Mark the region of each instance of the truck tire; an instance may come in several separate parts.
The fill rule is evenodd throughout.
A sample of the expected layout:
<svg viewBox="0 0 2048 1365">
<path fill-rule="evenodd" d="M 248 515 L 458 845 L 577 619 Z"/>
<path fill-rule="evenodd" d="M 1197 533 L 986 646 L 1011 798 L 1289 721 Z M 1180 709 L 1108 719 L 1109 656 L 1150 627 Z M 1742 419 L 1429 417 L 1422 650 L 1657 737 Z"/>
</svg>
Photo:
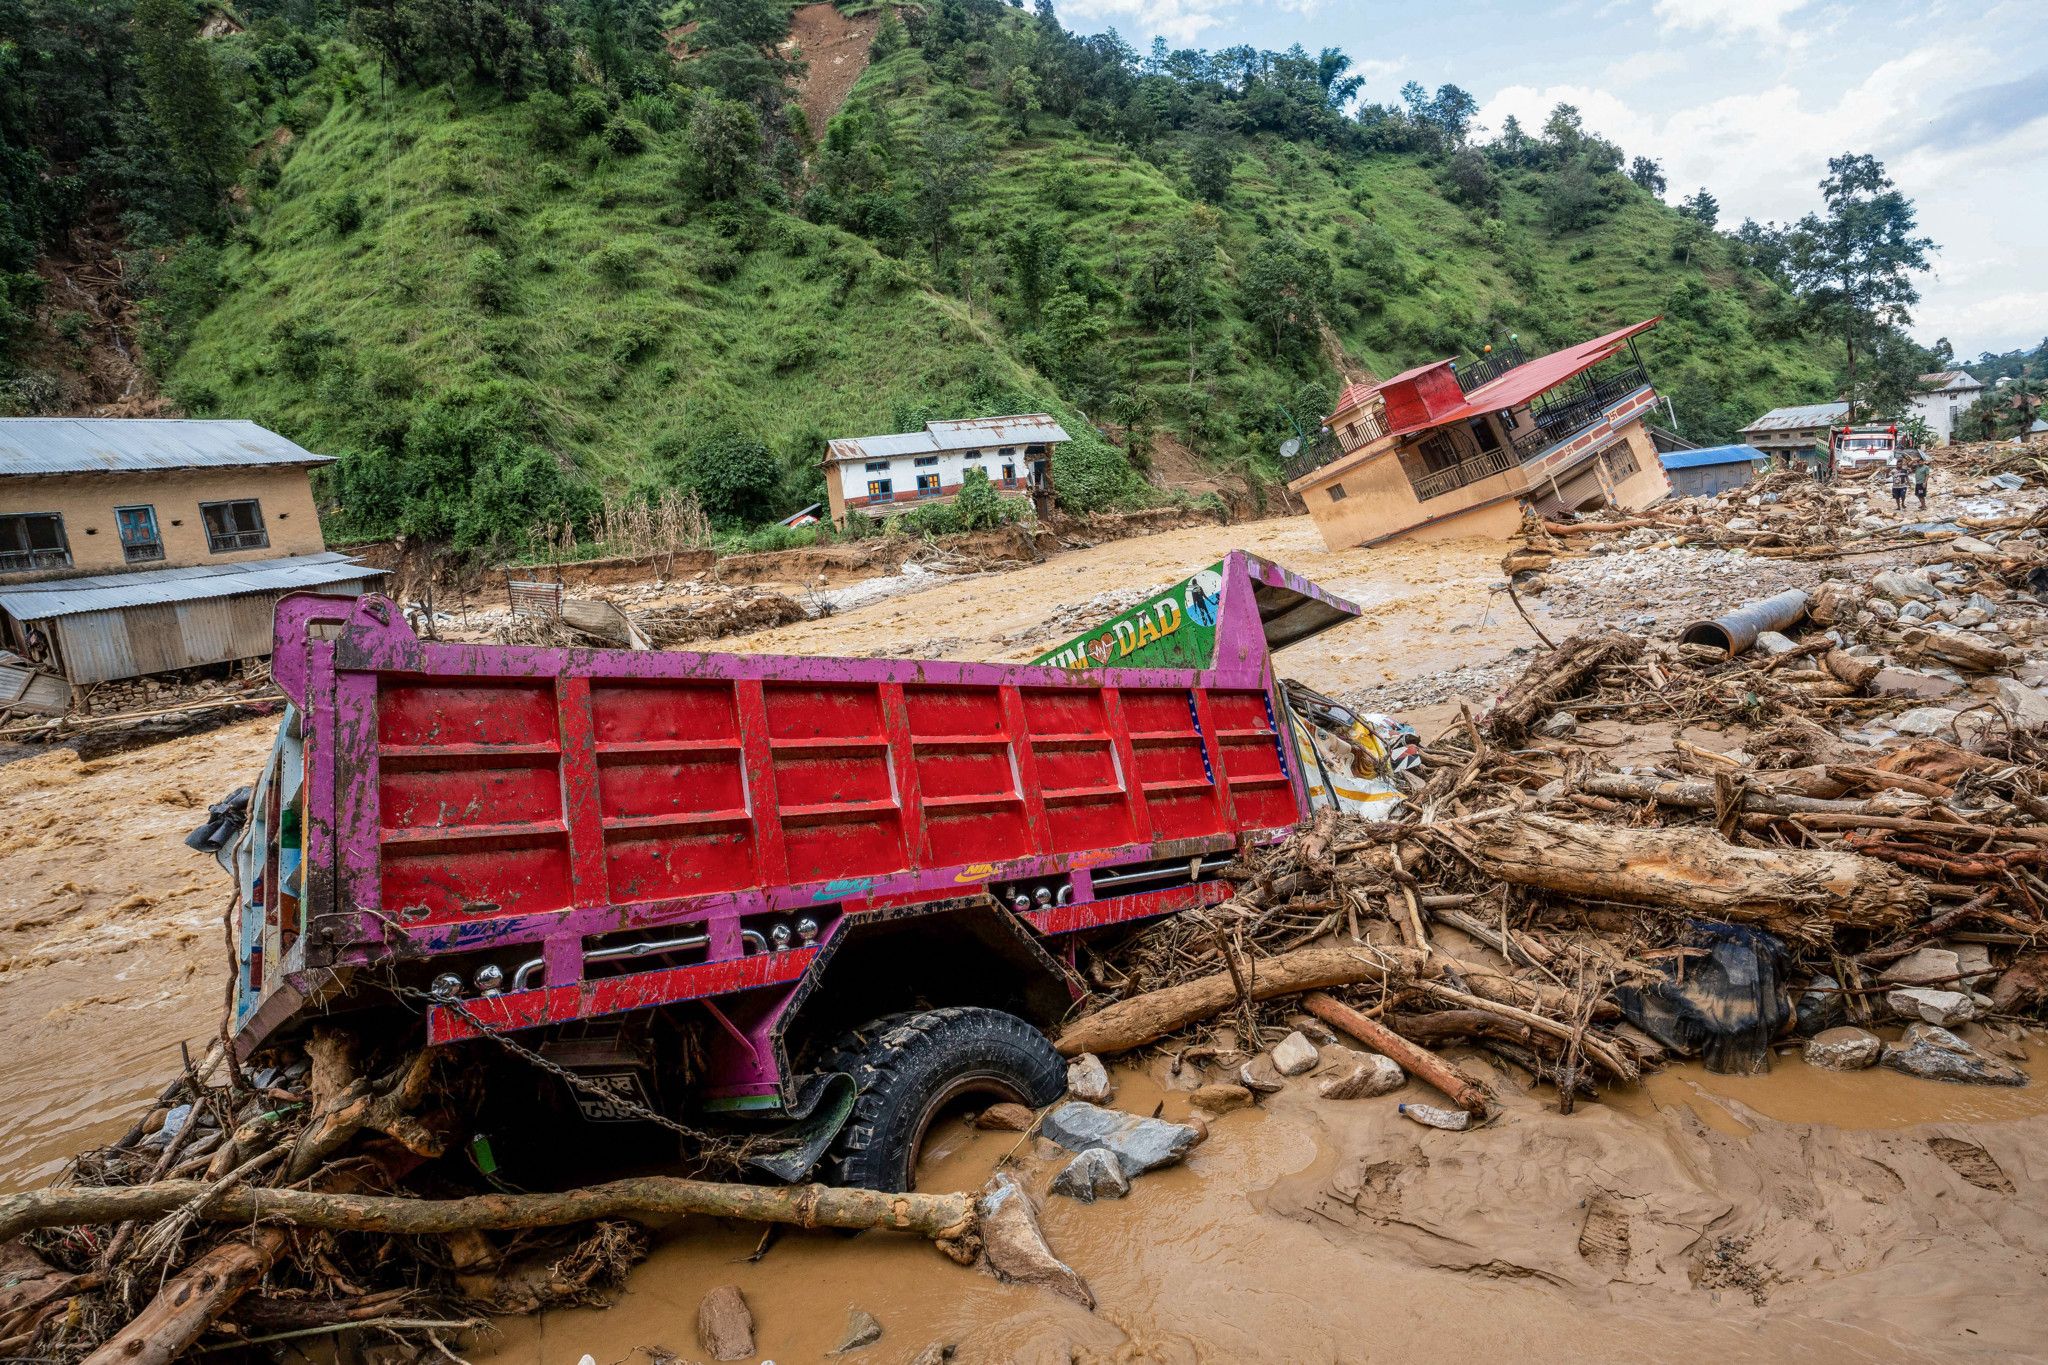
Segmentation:
<svg viewBox="0 0 2048 1365">
<path fill-rule="evenodd" d="M 826 1159 L 823 1174 L 830 1184 L 893 1192 L 911 1189 L 919 1150 L 931 1121 L 950 1103 L 970 1095 L 1040 1107 L 1058 1099 L 1066 1087 L 1065 1063 L 1042 1033 L 1015 1015 L 986 1008 L 953 1007 L 880 1019 L 847 1036 L 826 1062 L 826 1068 L 853 1076 L 858 1090 L 853 1112 Z"/>
</svg>

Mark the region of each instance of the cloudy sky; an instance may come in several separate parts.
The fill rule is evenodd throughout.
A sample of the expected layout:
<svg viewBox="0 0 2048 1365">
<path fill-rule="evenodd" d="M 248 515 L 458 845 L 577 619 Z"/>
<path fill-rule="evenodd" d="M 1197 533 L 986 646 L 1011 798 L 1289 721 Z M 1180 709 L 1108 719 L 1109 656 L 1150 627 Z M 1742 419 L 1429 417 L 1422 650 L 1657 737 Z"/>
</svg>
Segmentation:
<svg viewBox="0 0 2048 1365">
<path fill-rule="evenodd" d="M 1963 357 L 2037 344 L 2048 331 L 2048 0 L 1465 0 L 1453 4 L 1346 0 L 1055 0 L 1064 23 L 1086 33 L 1112 26 L 1142 51 L 1156 35 L 1178 46 L 1341 47 L 1369 79 L 1365 98 L 1391 102 L 1404 81 L 1460 84 L 1479 98 L 1488 135 L 1511 113 L 1534 129 L 1559 100 L 1578 105 L 1588 127 L 1665 165 L 1672 200 L 1704 184 L 1721 200 L 1723 227 L 1747 217 L 1785 222 L 1816 206 L 1828 156 L 1852 151 L 1874 153 L 1919 207 L 1922 229 L 1940 245 L 1912 329 L 1924 343 L 1945 335 Z"/>
</svg>

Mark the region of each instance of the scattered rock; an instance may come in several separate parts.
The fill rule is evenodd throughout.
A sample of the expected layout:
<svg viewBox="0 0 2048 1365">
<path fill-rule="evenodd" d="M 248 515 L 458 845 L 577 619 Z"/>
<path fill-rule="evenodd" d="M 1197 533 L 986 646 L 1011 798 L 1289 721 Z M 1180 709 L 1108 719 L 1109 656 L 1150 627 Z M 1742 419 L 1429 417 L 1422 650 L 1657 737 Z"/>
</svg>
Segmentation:
<svg viewBox="0 0 2048 1365">
<path fill-rule="evenodd" d="M 1928 603 L 1917 601 L 1908 601 L 1900 609 L 1898 618 L 1902 621 L 1925 621 L 1934 615 L 1934 610 Z"/>
<path fill-rule="evenodd" d="M 1886 622 L 1896 621 L 1899 617 L 1899 610 L 1896 604 L 1886 599 L 1878 598 L 1867 602 L 1867 608 L 1878 620 Z"/>
<path fill-rule="evenodd" d="M 1963 979 L 1962 984 L 1965 988 L 1974 990 L 1981 987 L 1996 977 L 1998 973 L 1987 946 L 1980 944 L 1964 943 L 1955 945 L 1953 950 L 1958 960 L 1958 970 Z"/>
<path fill-rule="evenodd" d="M 1040 1285 L 1073 1299 L 1092 1309 L 1096 1305 L 1093 1293 L 1081 1276 L 1052 1253 L 1039 1226 L 1035 1209 L 1023 1188 L 1007 1173 L 997 1173 L 980 1202 L 983 1255 L 989 1269 L 1004 1281 Z M 1093 1108 L 1071 1103 L 1061 1109 Z"/>
<path fill-rule="evenodd" d="M 1050 1185 L 1051 1193 L 1065 1195 L 1090 1204 L 1100 1197 L 1122 1198 L 1130 1191 L 1130 1182 L 1116 1157 L 1106 1148 L 1091 1148 L 1076 1155 L 1068 1165 L 1055 1175 Z"/>
<path fill-rule="evenodd" d="M 1901 602 L 1916 601 L 1933 601 L 1942 595 L 1924 573 L 1898 570 L 1887 570 L 1878 574 L 1871 582 L 1871 590 L 1878 595 Z"/>
<path fill-rule="evenodd" d="M 1844 1012 L 1843 998 L 1840 993 L 1840 983 L 1832 976 L 1822 973 L 1814 976 L 1806 989 L 1798 997 L 1795 1008 L 1798 1028 L 1804 1034 L 1818 1034 L 1834 1023 Z"/>
<path fill-rule="evenodd" d="M 2013 725 L 2019 729 L 2029 731 L 2048 729 L 2048 695 L 2012 679 L 2000 677 L 1993 680 L 1999 704 L 2012 719 Z"/>
<path fill-rule="evenodd" d="M 1878 979 L 1888 984 L 1912 986 L 1954 982 L 1962 972 L 1958 953 L 1932 946 L 1920 948 L 1893 963 L 1880 974 Z"/>
<path fill-rule="evenodd" d="M 1975 607 L 1966 607 L 1956 612 L 1950 619 L 1956 626 L 1967 628 L 1972 628 L 1982 625 L 1990 619 L 1990 613 Z"/>
<path fill-rule="evenodd" d="M 1881 670 L 1870 680 L 1869 689 L 1874 696 L 1902 696 L 1925 700 L 1937 700 L 1956 692 L 1959 686 L 1956 682 L 1932 673 L 1889 665 Z"/>
<path fill-rule="evenodd" d="M 1316 1067 L 1320 1059 L 1319 1050 L 1299 1031 L 1290 1033 L 1271 1050 L 1272 1065 L 1280 1075 L 1290 1077 L 1300 1075 Z"/>
<path fill-rule="evenodd" d="M 1344 1050 L 1345 1054 L 1336 1069 L 1322 1079 L 1318 1087 L 1318 1094 L 1325 1099 L 1342 1100 L 1379 1096 L 1400 1088 L 1407 1078 L 1401 1068 L 1390 1058 L 1377 1054 Z"/>
<path fill-rule="evenodd" d="M 974 1126 L 981 1130 L 1022 1132 L 1028 1130 L 1036 1116 L 1032 1109 L 1018 1103 L 999 1103 L 982 1111 L 975 1119 Z"/>
<path fill-rule="evenodd" d="M 1959 536 L 1949 542 L 1947 548 L 1953 552 L 1985 557 L 1999 557 L 2001 553 L 1996 547 L 1972 536 Z"/>
<path fill-rule="evenodd" d="M 1809 1065 L 1833 1071 L 1850 1071 L 1866 1069 L 1877 1062 L 1884 1049 L 1883 1040 L 1863 1029 L 1851 1027 L 1838 1027 L 1825 1030 L 1808 1041 L 1803 1055 Z"/>
<path fill-rule="evenodd" d="M 1560 710 L 1553 712 L 1534 727 L 1535 734 L 1549 738 L 1564 738 L 1574 734 L 1578 727 L 1576 717 L 1569 711 Z"/>
<path fill-rule="evenodd" d="M 1270 1055 L 1262 1053 L 1243 1064 L 1238 1072 L 1239 1084 L 1258 1094 L 1276 1093 L 1284 1087 L 1284 1082 Z"/>
<path fill-rule="evenodd" d="M 840 1344 L 829 1353 L 835 1356 L 847 1354 L 873 1344 L 883 1336 L 883 1327 L 871 1314 L 857 1307 L 850 1307 L 846 1332 Z"/>
<path fill-rule="evenodd" d="M 1923 707 L 1910 710 L 1892 719 L 1889 723 L 1892 728 L 1906 734 L 1932 736 L 1943 734 L 1952 728 L 1957 713 L 1943 708 Z"/>
<path fill-rule="evenodd" d="M 1448 1131 L 1465 1131 L 1470 1125 L 1470 1115 L 1463 1110 L 1452 1110 L 1430 1105 L 1404 1103 L 1398 1106 L 1399 1113 L 1417 1123 Z"/>
<path fill-rule="evenodd" d="M 930 1344 L 909 1361 L 907 1365 L 944 1365 L 953 1359 L 956 1347 L 952 1344 L 935 1342 Z"/>
<path fill-rule="evenodd" d="M 711 1290 L 700 1303 L 697 1319 L 697 1329 L 701 1344 L 715 1361 L 730 1361 L 751 1358 L 754 1354 L 754 1324 L 751 1313 L 739 1288 L 733 1285 L 723 1285 Z"/>
<path fill-rule="evenodd" d="M 1118 1159 L 1127 1177 L 1179 1161 L 1196 1143 L 1199 1135 L 1189 1126 L 1150 1118 L 1142 1118 L 1080 1102 L 1067 1102 L 1054 1109 L 1041 1124 L 1041 1134 L 1076 1154 L 1094 1148 L 1106 1148 Z"/>
<path fill-rule="evenodd" d="M 1767 630 L 1759 633 L 1755 641 L 1755 647 L 1766 654 L 1775 656 L 1789 653 L 1799 648 L 1797 642 L 1779 632 Z"/>
<path fill-rule="evenodd" d="M 1912 1024 L 1904 1031 L 1900 1044 L 1886 1048 L 1880 1060 L 1888 1068 L 1924 1078 L 1953 1082 L 2015 1086 L 2026 1085 L 2029 1079 L 2025 1072 L 2007 1063 L 1983 1056 L 1946 1029 L 1926 1024 Z"/>
<path fill-rule="evenodd" d="M 1945 1027 L 1969 1021 L 1977 1017 L 1978 1007 L 1969 996 L 1960 992 L 1922 987 L 1912 987 L 1891 990 L 1886 997 L 1888 1007 L 1903 1017 L 1916 1018 Z"/>
<path fill-rule="evenodd" d="M 1112 1093 L 1113 1088 L 1105 1066 L 1094 1054 L 1083 1053 L 1068 1064 L 1067 1072 L 1068 1090 L 1075 1098 L 1093 1103 L 1105 1102 Z"/>
<path fill-rule="evenodd" d="M 1203 1085 L 1191 1095 L 1191 1103 L 1216 1115 L 1253 1105 L 1255 1097 L 1251 1090 L 1241 1085 L 1220 1083 Z"/>
</svg>

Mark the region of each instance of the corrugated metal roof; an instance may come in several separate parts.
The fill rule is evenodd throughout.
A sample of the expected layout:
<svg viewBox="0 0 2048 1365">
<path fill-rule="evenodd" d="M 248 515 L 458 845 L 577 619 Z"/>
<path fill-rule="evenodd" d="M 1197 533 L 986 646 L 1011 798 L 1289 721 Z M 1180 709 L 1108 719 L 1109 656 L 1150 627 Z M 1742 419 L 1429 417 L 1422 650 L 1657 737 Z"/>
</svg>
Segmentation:
<svg viewBox="0 0 2048 1365">
<path fill-rule="evenodd" d="M 994 446 L 1065 442 L 1072 438 L 1049 414 L 1042 413 L 963 420 L 928 422 L 924 431 L 853 438 L 834 438 L 828 442 L 828 462 L 887 458 L 905 455 L 921 455 Z"/>
<path fill-rule="evenodd" d="M 260 466 L 308 466 L 332 463 L 332 457 L 317 455 L 252 422 L 240 420 L 43 418 L 0 419 L 0 476 L 28 476 Z"/>
<path fill-rule="evenodd" d="M 1663 453 L 1659 457 L 1662 465 L 1666 470 L 1746 462 L 1766 461 L 1771 457 L 1751 445 L 1738 444 Z"/>
<path fill-rule="evenodd" d="M 1965 370 L 1951 369 L 1917 376 L 1920 389 L 1933 391 L 1979 389 L 1983 387 L 1982 382 Z"/>
<path fill-rule="evenodd" d="M 1771 410 L 1742 429 L 1743 433 L 1784 431 L 1831 425 L 1847 415 L 1848 405 L 1843 402 L 1786 407 Z"/>
<path fill-rule="evenodd" d="M 0 610 L 19 621 L 42 620 L 88 612 L 270 592 L 314 589 L 328 584 L 381 577 L 384 571 L 366 566 L 336 551 L 268 560 L 47 580 L 0 589 Z"/>
</svg>

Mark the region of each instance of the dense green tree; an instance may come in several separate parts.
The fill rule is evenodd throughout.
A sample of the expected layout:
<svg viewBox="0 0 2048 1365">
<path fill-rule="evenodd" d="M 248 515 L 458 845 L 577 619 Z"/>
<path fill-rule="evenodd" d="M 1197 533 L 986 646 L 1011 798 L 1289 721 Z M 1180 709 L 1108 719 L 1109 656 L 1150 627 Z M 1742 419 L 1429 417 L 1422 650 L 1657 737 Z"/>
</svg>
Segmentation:
<svg viewBox="0 0 2048 1365">
<path fill-rule="evenodd" d="M 1273 355 L 1299 363 L 1316 353 L 1321 343 L 1321 330 L 1335 291 L 1330 261 L 1319 250 L 1293 239 L 1263 241 L 1249 257 L 1239 283 L 1239 305 L 1247 317 L 1258 327 Z"/>
<path fill-rule="evenodd" d="M 1679 214 L 1697 223 L 1704 229 L 1711 230 L 1717 225 L 1719 214 L 1718 200 L 1703 186 L 1693 194 L 1684 198 L 1676 209 Z"/>
<path fill-rule="evenodd" d="M 757 175 L 757 162 L 761 147 L 760 124 L 753 110 L 742 103 L 707 95 L 694 103 L 688 128 L 689 159 L 686 175 L 693 181 L 698 193 L 709 200 L 727 200 L 739 197 L 749 189 Z"/>
<path fill-rule="evenodd" d="M 717 425 L 693 440 L 671 473 L 681 485 L 696 496 L 706 513 L 717 521 L 731 525 L 755 524 L 768 519 L 778 510 L 782 470 L 766 443 L 744 430 L 728 425 Z"/>
<path fill-rule="evenodd" d="M 1232 181 L 1234 157 L 1230 148 L 1221 138 L 1211 136 L 1197 139 L 1188 151 L 1187 170 L 1190 184 L 1199 198 L 1213 204 L 1220 204 L 1228 198 Z"/>
<path fill-rule="evenodd" d="M 1667 181 L 1659 161 L 1649 157 L 1635 156 L 1630 164 L 1629 177 L 1639 187 L 1652 194 L 1661 196 L 1667 188 Z"/>
<path fill-rule="evenodd" d="M 971 132 L 939 125 L 927 130 L 920 140 L 914 166 L 913 215 L 917 230 L 935 259 L 943 258 L 955 241 L 955 213 L 977 196 L 991 165 L 982 141 Z"/>
<path fill-rule="evenodd" d="M 1032 117 L 1043 109 L 1038 78 L 1028 67 L 1020 65 L 1010 69 L 1004 79 L 999 92 L 999 101 L 1020 137 L 1030 137 Z"/>
<path fill-rule="evenodd" d="M 1820 187 L 1826 211 L 1806 214 L 1789 234 L 1787 267 L 1794 287 L 1803 300 L 1814 325 L 1843 345 L 1846 364 L 1845 390 L 1854 415 L 1868 398 L 1859 386 L 1858 351 L 1871 349 L 1881 332 L 1909 326 L 1911 306 L 1920 298 L 1913 277 L 1926 269 L 1934 241 L 1919 234 L 1914 202 L 1896 188 L 1875 156 L 1848 154 L 1831 159 Z"/>
<path fill-rule="evenodd" d="M 202 196 L 194 203 L 195 214 L 210 210 L 233 175 L 240 150 L 236 121 L 211 52 L 197 35 L 197 21 L 185 0 L 137 0 L 132 18 L 142 93 L 150 118 L 164 138 L 174 169 Z"/>
</svg>

